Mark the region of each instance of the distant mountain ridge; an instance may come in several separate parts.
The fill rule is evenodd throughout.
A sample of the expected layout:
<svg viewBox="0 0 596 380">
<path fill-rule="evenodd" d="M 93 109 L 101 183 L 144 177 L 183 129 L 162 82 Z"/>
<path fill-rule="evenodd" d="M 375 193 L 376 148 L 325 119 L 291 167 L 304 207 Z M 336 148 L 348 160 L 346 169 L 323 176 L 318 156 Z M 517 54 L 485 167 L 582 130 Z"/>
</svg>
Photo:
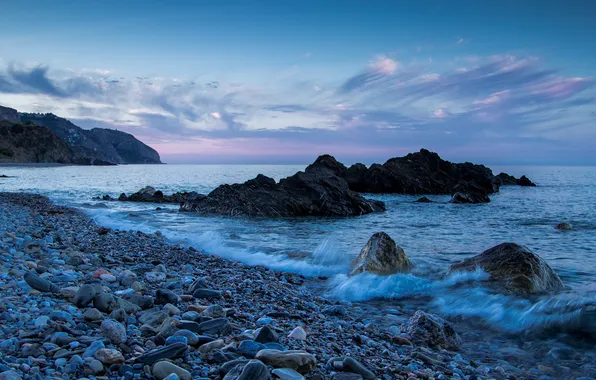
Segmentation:
<svg viewBox="0 0 596 380">
<path fill-rule="evenodd" d="M 77 156 L 88 159 L 91 163 L 132 164 L 161 164 L 160 156 L 157 151 L 138 140 L 131 134 L 115 130 L 96 128 L 89 130 L 83 129 L 64 118 L 59 117 L 51 113 L 44 114 L 34 113 L 18 113 L 23 124 L 29 122 L 38 125 L 46 126 L 60 138 L 65 141 Z"/>
</svg>

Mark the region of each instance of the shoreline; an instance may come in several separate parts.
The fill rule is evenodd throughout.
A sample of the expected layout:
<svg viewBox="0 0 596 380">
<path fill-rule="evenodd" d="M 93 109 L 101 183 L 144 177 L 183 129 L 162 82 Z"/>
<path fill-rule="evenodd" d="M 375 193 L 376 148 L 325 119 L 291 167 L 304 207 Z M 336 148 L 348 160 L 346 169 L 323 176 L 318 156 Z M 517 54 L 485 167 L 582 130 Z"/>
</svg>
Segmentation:
<svg viewBox="0 0 596 380">
<path fill-rule="evenodd" d="M 138 357 L 167 343 L 183 341 L 175 331 L 196 328 L 199 321 L 227 318 L 226 331 L 214 332 L 202 344 L 184 348 L 175 363 L 196 378 L 223 378 L 222 372 L 226 362 L 243 357 L 248 359 L 266 346 L 253 341 L 259 337 L 256 329 L 269 325 L 279 349 L 304 350 L 300 360 L 317 361 L 304 375 L 308 379 L 350 379 L 348 373 L 359 371 L 368 377 L 393 379 L 466 377 L 503 379 L 511 375 L 527 378 L 523 373 L 507 373 L 500 367 L 495 368 L 464 359 L 458 350 L 447 351 L 418 340 L 410 334 L 407 325 L 382 329 L 367 319 L 366 311 L 356 304 L 325 299 L 311 292 L 308 285 L 314 280 L 295 274 L 274 271 L 261 266 L 253 267 L 197 251 L 193 248 L 170 243 L 159 233 L 149 235 L 141 232 L 112 230 L 99 226 L 81 211 L 53 204 L 44 196 L 13 193 L 0 193 L 2 254 L 5 264 L 0 275 L 1 295 L 9 304 L 0 306 L 3 322 L 8 323 L 0 338 L 0 350 L 15 357 L 14 363 L 0 358 L 0 372 L 13 367 L 24 379 L 33 375 L 96 376 L 118 377 L 119 368 L 151 379 L 151 368 L 139 366 Z M 101 321 L 120 316 L 125 330 L 124 343 L 107 340 L 103 323 L 85 317 L 90 311 L 89 303 L 76 307 L 72 297 L 87 283 L 100 283 L 105 294 L 123 298 L 134 292 L 138 302 L 140 298 L 157 305 L 143 310 L 117 311 L 93 311 Z M 85 356 L 91 340 L 103 340 L 107 350 L 117 351 L 128 364 L 116 368 L 108 362 L 99 364 L 88 358 L 72 363 L 75 357 Z M 54 293 L 40 293 L 30 288 L 22 277 L 31 269 L 60 288 Z M 70 337 L 50 350 L 44 344 L 37 348 L 45 363 L 29 360 L 31 345 L 40 345 L 40 338 L 53 340 L 59 331 Z M 192 297 L 187 289 L 199 277 L 203 290 Z M 148 315 L 158 315 L 161 323 L 147 324 Z M 350 360 L 332 359 L 346 355 L 356 360 L 357 366 Z M 46 301 L 53 307 L 31 308 Z M 164 297 L 174 305 L 159 305 Z M 25 331 L 30 327 L 36 334 L 29 336 Z M 192 315 L 197 321 L 187 322 Z M 20 326 L 12 321 L 23 321 Z"/>
<path fill-rule="evenodd" d="M 55 205 L 44 196 L 18 193 L 0 193 L 0 258 L 5 259 L 6 250 L 12 246 L 16 253 L 11 262 L 7 260 L 0 274 L 0 296 L 12 299 L 14 292 L 36 300 L 54 302 L 54 310 L 69 312 L 73 318 L 71 328 L 83 323 L 88 327 L 80 343 L 85 348 L 85 338 L 104 339 L 104 346 L 121 352 L 134 373 L 150 379 L 151 368 L 134 368 L 135 359 L 142 351 L 150 351 L 166 343 L 162 329 L 170 330 L 166 335 L 180 329 L 179 322 L 194 312 L 198 314 L 199 321 L 215 317 L 208 312 L 217 305 L 227 312 L 219 316 L 228 318 L 233 331 L 214 335 L 210 339 L 223 340 L 223 348 L 217 343 L 213 348 L 189 347 L 175 363 L 190 372 L 193 378 L 223 378 L 221 371 L 232 358 L 239 356 L 249 359 L 255 352 L 246 357 L 244 340 L 256 340 L 255 330 L 267 324 L 279 335 L 277 348 L 305 351 L 316 360 L 316 367 L 303 374 L 308 379 L 348 379 L 346 373 L 353 369 L 339 364 L 333 357 L 350 356 L 380 379 L 439 378 L 467 378 L 471 376 L 479 379 L 538 378 L 537 374 L 512 366 L 505 361 L 492 359 L 475 351 L 464 341 L 461 350 L 444 350 L 436 345 L 414 339 L 407 322 L 417 309 L 415 302 L 406 301 L 395 313 L 385 307 L 386 317 L 393 317 L 393 324 L 382 323 L 375 316 L 384 309 L 371 310 L 371 303 L 340 302 L 321 297 L 322 281 L 295 274 L 276 271 L 260 266 L 251 266 L 197 251 L 193 248 L 170 242 L 158 232 L 151 234 L 132 231 L 111 230 L 101 227 L 81 210 Z M 92 281 L 100 282 L 106 293 L 125 298 L 131 292 L 157 303 L 158 290 L 176 293 L 178 314 L 171 314 L 172 304 L 131 312 L 121 321 L 127 331 L 127 343 L 115 345 L 105 340 L 100 323 L 85 320 L 84 316 L 91 308 L 90 304 L 76 308 L 71 298 L 79 286 Z M 62 290 L 56 294 L 38 294 L 26 285 L 22 276 L 36 264 L 48 265 L 42 258 L 48 254 L 55 262 L 41 275 L 56 283 Z M 101 371 L 92 372 L 87 359 L 74 372 L 70 361 L 57 367 L 52 359 L 37 372 L 45 376 L 44 369 L 75 378 L 81 376 L 118 378 L 117 372 L 109 371 L 111 365 L 104 363 Z M 41 254 L 28 254 L 20 250 L 25 236 L 37 241 L 48 236 L 61 237 L 40 245 Z M 193 279 L 204 278 L 203 286 L 217 293 L 202 293 L 216 298 L 194 299 L 187 290 Z M 25 327 L 48 315 L 53 328 L 60 326 L 58 331 L 69 331 L 61 320 L 54 320 L 48 312 L 29 315 L 26 310 Z M 145 326 L 143 314 L 167 313 L 170 325 Z M 2 346 L 26 329 L 20 326 L 11 332 L 0 335 L 0 351 L 6 355 Z M 121 283 L 121 275 L 131 270 L 142 285 L 139 291 L 134 285 Z M 165 268 L 166 280 L 153 283 L 145 277 L 149 274 Z M 287 337 L 299 326 L 307 333 L 305 341 Z M 6 363 L 0 357 L 0 372 L 7 367 L 15 369 L 15 363 Z M 17 357 L 20 369 L 23 363 L 15 343 L 15 351 L 8 352 Z M 3 319 L 10 309 L 0 305 L 0 313 Z M 34 373 L 23 370 L 20 375 L 27 379 Z M 40 330 L 38 334 L 48 340 L 48 331 Z M 109 311 L 101 313 L 104 320 L 115 312 Z M 73 256 L 83 263 L 73 266 Z M 502 341 L 493 347 L 506 349 Z M 22 340 L 21 350 L 30 342 Z M 16 309 L 28 307 L 16 303 Z M 100 272 L 107 276 L 94 278 Z M 14 233 L 25 224 L 22 232 Z M 475 334 L 482 335 L 480 328 Z"/>
</svg>

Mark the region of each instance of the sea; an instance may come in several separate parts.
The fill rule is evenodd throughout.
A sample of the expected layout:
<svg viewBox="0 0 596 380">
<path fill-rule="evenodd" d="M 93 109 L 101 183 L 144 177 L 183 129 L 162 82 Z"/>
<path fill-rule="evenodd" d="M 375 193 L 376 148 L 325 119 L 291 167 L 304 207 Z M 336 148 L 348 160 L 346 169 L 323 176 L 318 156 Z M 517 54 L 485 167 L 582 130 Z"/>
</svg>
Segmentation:
<svg viewBox="0 0 596 380">
<path fill-rule="evenodd" d="M 488 204 L 470 205 L 449 204 L 447 195 L 427 195 L 434 203 L 415 203 L 418 196 L 364 194 L 386 202 L 386 212 L 346 218 L 251 218 L 207 217 L 178 212 L 178 205 L 102 201 L 95 198 L 106 194 L 116 197 L 122 192 L 129 194 L 149 185 L 167 194 L 179 191 L 193 191 L 206 194 L 221 184 L 243 182 L 261 173 L 277 180 L 304 169 L 306 165 L 124 165 L 107 167 L 55 166 L 2 166 L 0 172 L 13 178 L 0 178 L 0 191 L 40 193 L 61 204 L 81 209 L 101 225 L 113 228 L 138 230 L 149 233 L 160 231 L 173 242 L 190 245 L 204 252 L 251 265 L 263 265 L 275 270 L 298 273 L 313 279 L 312 288 L 323 296 L 360 305 L 364 319 L 385 327 L 399 324 L 414 310 L 420 308 L 440 315 L 454 323 L 464 342 L 463 349 L 493 364 L 505 363 L 534 368 L 537 378 L 555 363 L 577 357 L 576 368 L 570 368 L 568 376 L 556 370 L 560 378 L 572 378 L 579 374 L 596 376 L 596 366 L 586 366 L 585 360 L 593 360 L 596 348 L 596 167 L 492 166 L 494 174 L 503 171 L 516 176 L 527 175 L 538 187 L 503 186 Z M 497 294 L 482 285 L 487 275 L 481 271 L 445 276 L 449 266 L 503 242 L 514 242 L 526 246 L 546 260 L 561 277 L 567 289 L 559 293 L 525 297 Z M 382 276 L 367 274 L 349 277 L 350 265 L 373 233 L 385 231 L 402 247 L 415 266 L 413 273 Z M 555 224 L 568 222 L 574 227 L 566 232 L 555 229 Z"/>
</svg>

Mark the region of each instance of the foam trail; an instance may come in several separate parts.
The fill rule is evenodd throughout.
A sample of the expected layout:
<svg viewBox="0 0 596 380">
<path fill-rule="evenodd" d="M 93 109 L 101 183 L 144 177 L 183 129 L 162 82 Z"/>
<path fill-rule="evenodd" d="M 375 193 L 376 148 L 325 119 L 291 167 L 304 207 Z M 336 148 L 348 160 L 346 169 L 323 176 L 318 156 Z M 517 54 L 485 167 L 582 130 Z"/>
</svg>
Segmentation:
<svg viewBox="0 0 596 380">
<path fill-rule="evenodd" d="M 98 224 L 112 228 L 141 231 L 149 234 L 159 230 L 171 241 L 181 241 L 201 251 L 252 266 L 262 265 L 275 270 L 301 274 L 308 277 L 317 276 L 332 276 L 345 270 L 342 266 L 332 265 L 326 262 L 314 263 L 304 260 L 290 259 L 283 255 L 273 255 L 245 248 L 233 247 L 227 245 L 221 235 L 214 231 L 209 231 L 198 235 L 194 233 L 169 230 L 167 228 L 159 229 L 145 221 L 141 223 L 127 220 L 125 214 L 103 209 L 95 210 L 85 210 Z"/>
</svg>

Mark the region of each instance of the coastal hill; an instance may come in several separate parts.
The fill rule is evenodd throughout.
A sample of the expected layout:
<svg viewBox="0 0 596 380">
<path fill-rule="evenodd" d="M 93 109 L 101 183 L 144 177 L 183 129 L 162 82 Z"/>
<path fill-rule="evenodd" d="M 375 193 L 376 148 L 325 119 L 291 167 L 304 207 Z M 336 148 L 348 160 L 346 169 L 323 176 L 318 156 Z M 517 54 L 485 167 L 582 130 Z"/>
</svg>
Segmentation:
<svg viewBox="0 0 596 380">
<path fill-rule="evenodd" d="M 0 162 L 19 163 L 57 163 L 91 165 L 140 164 L 161 164 L 160 156 L 155 150 L 138 140 L 133 135 L 116 130 L 95 128 L 90 130 L 86 130 L 77 126 L 68 120 L 52 114 L 19 113 L 15 109 L 0 106 L 0 130 L 3 137 L 0 143 Z"/>
<path fill-rule="evenodd" d="M 161 163 L 159 155 L 155 150 L 138 140 L 133 135 L 115 130 L 94 128 L 90 130 L 86 130 L 77 126 L 68 120 L 49 113 L 45 114 L 31 113 L 20 113 L 20 117 L 23 122 L 30 122 L 50 128 L 56 135 L 62 139 L 72 148 L 74 152 L 83 157 L 87 157 L 92 160 L 99 160 L 115 164 L 157 164 Z"/>
</svg>

